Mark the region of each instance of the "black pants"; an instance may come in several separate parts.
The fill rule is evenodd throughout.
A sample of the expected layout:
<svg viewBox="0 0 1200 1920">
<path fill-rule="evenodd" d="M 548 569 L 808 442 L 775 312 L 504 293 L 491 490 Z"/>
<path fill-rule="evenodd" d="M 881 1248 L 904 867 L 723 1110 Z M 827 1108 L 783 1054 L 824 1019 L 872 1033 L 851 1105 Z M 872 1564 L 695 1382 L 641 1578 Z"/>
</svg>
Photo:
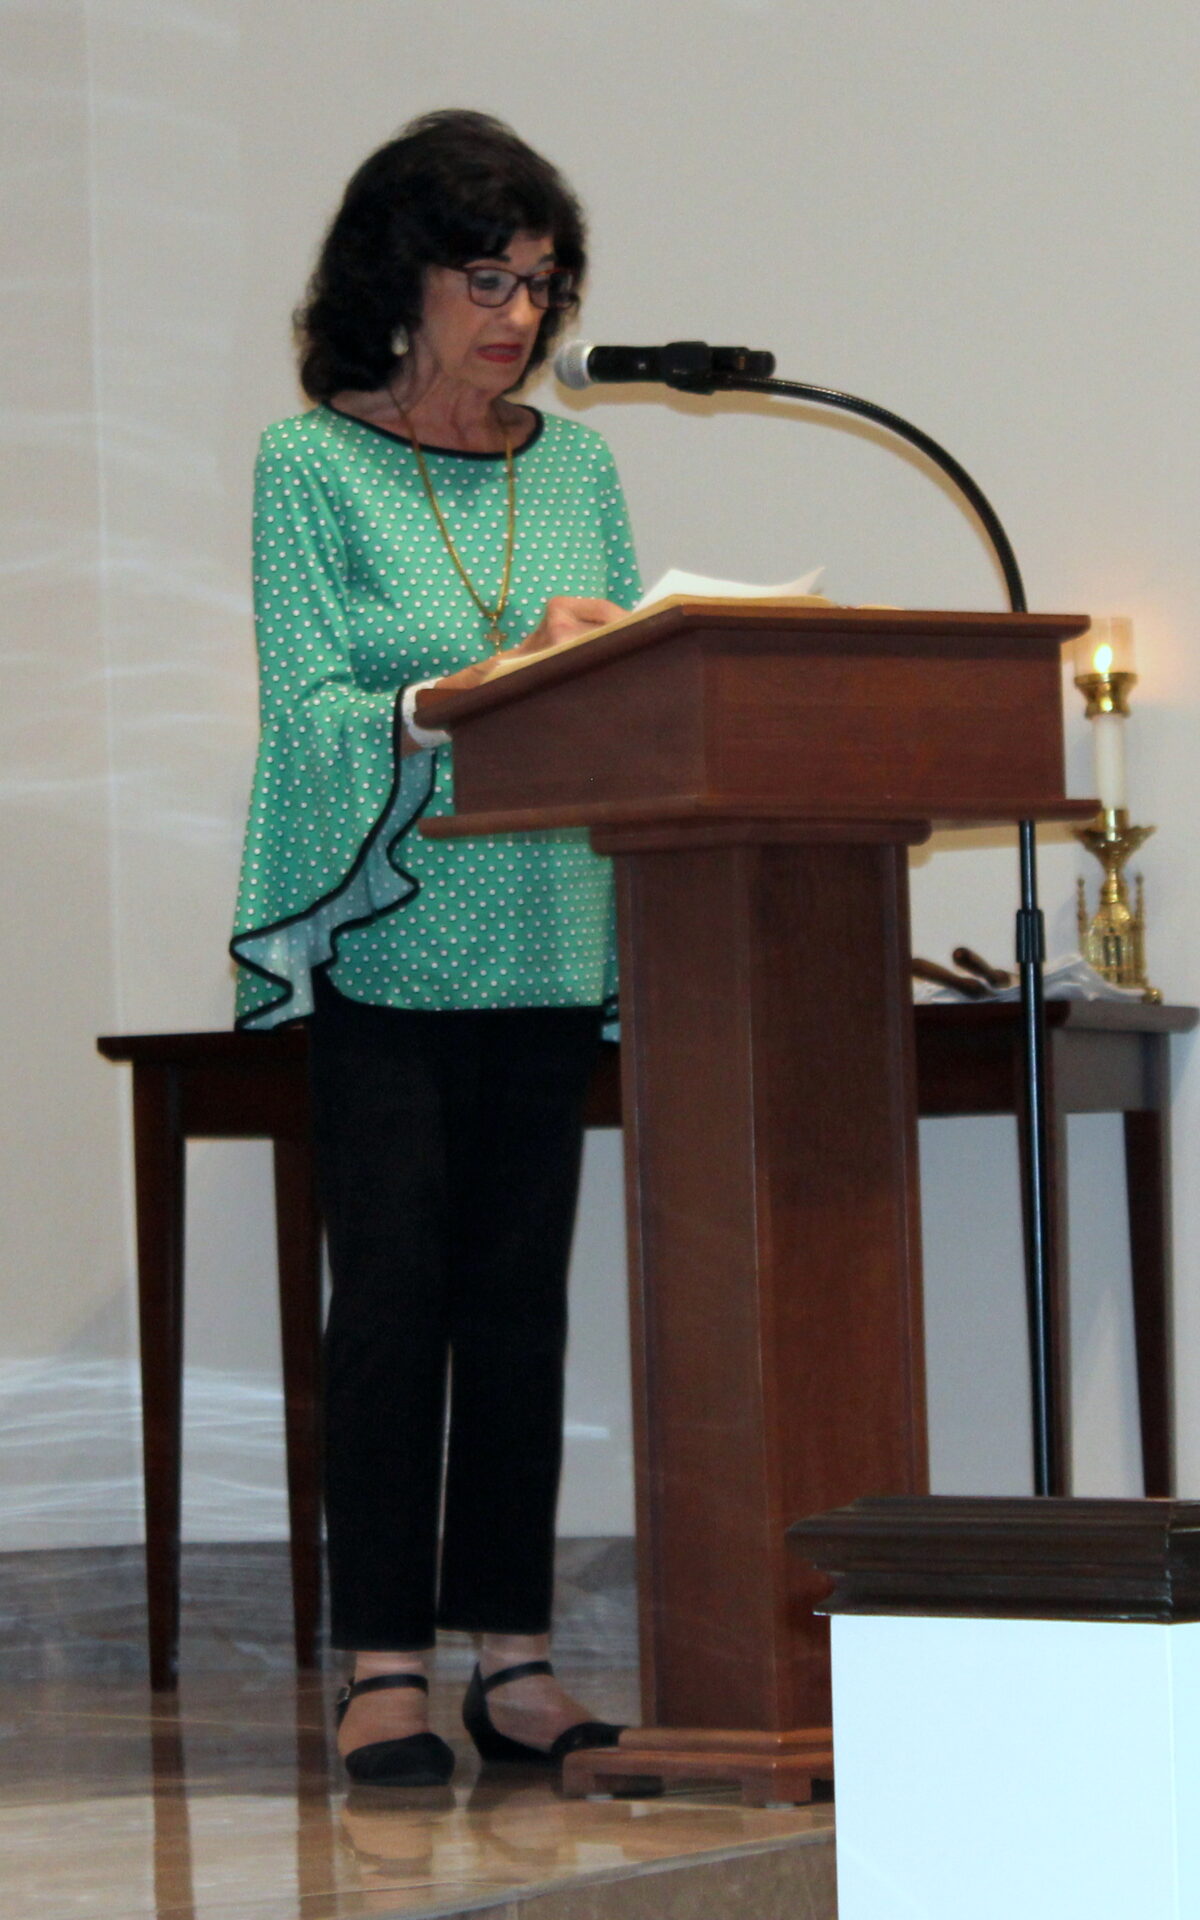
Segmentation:
<svg viewBox="0 0 1200 1920">
<path fill-rule="evenodd" d="M 350 1002 L 319 977 L 312 1041 L 318 1163 L 334 1283 L 325 1341 L 326 1499 L 333 1645 L 347 1648 L 409 1650 L 430 1646 L 437 1625 L 472 1631 L 540 1633 L 550 1625 L 555 1514 L 561 1458 L 567 1271 L 578 1189 L 583 1105 L 600 1033 L 598 1008 L 437 1012 L 398 1011 Z M 447 1389 L 450 1404 L 443 1487 Z"/>
</svg>

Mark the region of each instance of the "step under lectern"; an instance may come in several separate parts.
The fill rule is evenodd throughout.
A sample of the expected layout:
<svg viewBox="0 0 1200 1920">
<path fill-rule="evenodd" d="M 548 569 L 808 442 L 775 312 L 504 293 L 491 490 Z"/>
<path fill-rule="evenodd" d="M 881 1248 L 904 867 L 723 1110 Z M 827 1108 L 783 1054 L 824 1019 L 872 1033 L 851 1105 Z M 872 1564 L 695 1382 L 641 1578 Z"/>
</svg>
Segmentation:
<svg viewBox="0 0 1200 1920">
<path fill-rule="evenodd" d="M 1064 799 L 1060 643 L 1086 626 L 1084 617 L 861 611 L 770 601 L 675 600 L 552 651 L 465 694 L 421 698 L 420 721 L 453 729 L 457 813 L 427 831 L 471 835 L 576 824 L 616 863 L 621 949 L 622 1048 L 632 1302 L 643 1717 L 665 1728 L 741 1729 L 776 1740 L 829 1722 L 827 1632 L 812 1610 L 825 1586 L 784 1550 L 789 1525 L 867 1494 L 922 1492 L 927 1480 L 906 850 L 937 826 L 1088 817 L 1095 805 Z"/>
</svg>

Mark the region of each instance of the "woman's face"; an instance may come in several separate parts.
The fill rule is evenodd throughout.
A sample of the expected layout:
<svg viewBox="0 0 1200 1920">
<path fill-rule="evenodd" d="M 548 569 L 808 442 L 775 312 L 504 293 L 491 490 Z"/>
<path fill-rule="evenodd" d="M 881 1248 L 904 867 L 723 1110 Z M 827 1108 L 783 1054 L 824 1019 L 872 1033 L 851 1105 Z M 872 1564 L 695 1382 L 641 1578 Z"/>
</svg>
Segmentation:
<svg viewBox="0 0 1200 1920">
<path fill-rule="evenodd" d="M 470 298 L 464 272 L 434 266 L 426 271 L 422 317 L 412 343 L 418 378 L 440 377 L 498 397 L 520 381 L 545 314 L 531 304 L 528 287 L 520 284 L 504 307 L 492 308 L 476 305 Z M 502 254 L 468 262 L 467 266 L 499 265 L 519 274 L 532 274 L 554 265 L 554 249 L 551 237 L 517 233 Z"/>
</svg>

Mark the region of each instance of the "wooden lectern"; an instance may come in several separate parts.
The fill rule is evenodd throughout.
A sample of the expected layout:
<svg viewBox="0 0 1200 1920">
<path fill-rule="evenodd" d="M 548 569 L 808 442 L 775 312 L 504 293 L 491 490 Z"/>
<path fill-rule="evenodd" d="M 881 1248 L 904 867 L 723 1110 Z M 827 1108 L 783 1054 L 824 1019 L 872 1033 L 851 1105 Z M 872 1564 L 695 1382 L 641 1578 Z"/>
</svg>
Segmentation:
<svg viewBox="0 0 1200 1920">
<path fill-rule="evenodd" d="M 660 1729 L 741 1729 L 743 1760 L 812 1756 L 812 1731 L 829 1725 L 827 1626 L 812 1613 L 826 1583 L 784 1549 L 789 1525 L 867 1494 L 919 1494 L 927 1485 L 907 851 L 936 825 L 1088 817 L 1095 804 L 1064 799 L 1060 643 L 1087 625 L 1083 617 L 859 611 L 782 602 L 674 600 L 553 651 L 464 694 L 422 698 L 420 721 L 454 729 L 456 814 L 423 830 L 470 835 L 575 823 L 616 863 L 621 946 L 622 1055 L 631 1267 L 643 1715 Z M 731 1748 L 731 1736 L 714 1731 L 684 1745 Z"/>
</svg>

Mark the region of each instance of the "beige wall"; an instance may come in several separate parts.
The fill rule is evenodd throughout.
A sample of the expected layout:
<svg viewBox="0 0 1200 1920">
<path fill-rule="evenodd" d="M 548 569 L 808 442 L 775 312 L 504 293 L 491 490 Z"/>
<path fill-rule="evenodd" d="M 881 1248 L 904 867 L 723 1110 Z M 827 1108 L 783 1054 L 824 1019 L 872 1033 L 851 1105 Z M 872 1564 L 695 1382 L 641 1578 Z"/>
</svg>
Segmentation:
<svg viewBox="0 0 1200 1920">
<path fill-rule="evenodd" d="M 351 165 L 412 112 L 452 102 L 497 110 L 564 164 L 591 207 L 595 269 L 583 330 L 601 340 L 705 336 L 772 347 L 783 372 L 867 393 L 927 426 L 975 472 L 1009 525 L 1034 606 L 1132 614 L 1143 672 L 1129 739 L 1134 810 L 1160 829 L 1146 853 L 1153 971 L 1172 998 L 1197 997 L 1194 857 L 1196 524 L 1195 12 L 1172 0 L 1016 0 L 1008 5 L 630 0 L 343 0 L 338 4 L 68 0 L 3 9 L 6 175 L 15 242 L 5 286 L 3 820 L 10 953 L 2 1023 L 8 1105 L 0 1391 L 9 1490 L 0 1500 L 10 1545 L 137 1537 L 127 1118 L 119 1075 L 90 1052 L 95 1033 L 220 1026 L 230 1013 L 225 941 L 255 731 L 246 569 L 249 468 L 260 427 L 296 406 L 286 327 L 320 228 Z M 771 580 L 824 560 L 832 595 L 907 604 L 999 605 L 1000 584 L 974 525 L 918 463 L 828 416 L 797 426 L 763 408 L 547 394 L 608 432 L 625 475 L 647 572 L 670 563 Z M 266 1157 L 260 1149 L 212 1145 L 190 1155 L 188 1526 L 194 1536 L 270 1533 L 282 1524 Z M 1018 1488 L 1026 1471 L 1020 1282 L 1011 1140 L 1000 1122 L 923 1128 L 935 1470 L 942 1487 Z M 1097 1118 L 1074 1129 L 1080 1488 L 1120 1492 L 1136 1486 L 1117 1122 Z M 630 1524 L 617 1167 L 612 1137 L 593 1141 L 577 1275 L 566 1530 L 613 1531 Z M 998 957 L 1009 950 L 1016 874 L 1005 836 L 976 835 L 919 857 L 915 870 L 916 944 L 941 958 L 962 938 Z M 1181 1461 L 1184 1490 L 1200 1484 L 1200 1223 L 1187 1174 L 1200 1138 L 1191 1042 L 1177 1047 Z M 1041 871 L 1053 950 L 1071 944 L 1077 850 L 1050 832 Z M 1087 731 L 1071 694 L 1070 757 L 1076 791 L 1088 787 Z"/>
</svg>

